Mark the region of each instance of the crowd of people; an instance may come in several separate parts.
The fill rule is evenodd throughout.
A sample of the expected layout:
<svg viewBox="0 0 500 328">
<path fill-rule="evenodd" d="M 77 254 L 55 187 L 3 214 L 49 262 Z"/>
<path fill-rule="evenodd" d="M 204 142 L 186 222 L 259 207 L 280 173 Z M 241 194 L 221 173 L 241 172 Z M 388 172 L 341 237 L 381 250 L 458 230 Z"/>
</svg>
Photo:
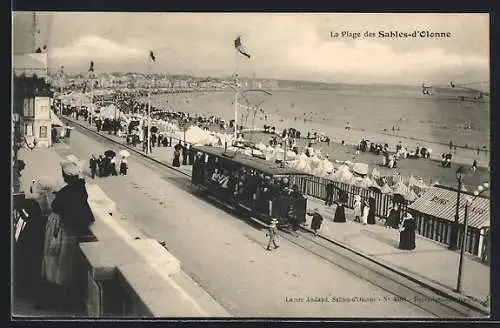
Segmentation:
<svg viewBox="0 0 500 328">
<path fill-rule="evenodd" d="M 104 177 L 122 175 L 127 175 L 128 169 L 128 162 L 125 156 L 122 156 L 117 164 L 116 155 L 110 152 L 104 152 L 106 153 L 97 157 L 93 153 L 89 161 L 89 166 L 92 178 L 99 177 Z"/>
</svg>

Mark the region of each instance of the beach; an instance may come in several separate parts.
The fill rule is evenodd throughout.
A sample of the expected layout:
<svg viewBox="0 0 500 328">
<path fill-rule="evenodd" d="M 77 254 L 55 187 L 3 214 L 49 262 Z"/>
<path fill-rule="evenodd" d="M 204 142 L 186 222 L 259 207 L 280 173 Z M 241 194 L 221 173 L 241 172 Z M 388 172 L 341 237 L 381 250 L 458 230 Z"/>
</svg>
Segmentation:
<svg viewBox="0 0 500 328">
<path fill-rule="evenodd" d="M 262 93 L 246 94 L 249 104 L 261 104 L 262 111 L 251 111 L 240 109 L 238 115 L 238 124 L 242 124 L 245 128 L 262 128 L 264 124 L 276 127 L 279 133 L 284 128 L 294 128 L 301 131 L 301 137 L 305 137 L 308 132 L 324 133 L 331 138 L 330 145 L 322 142 L 314 146 L 324 154 L 328 154 L 331 161 L 343 161 L 362 162 L 370 165 L 370 171 L 376 168 L 383 175 L 392 175 L 394 170 L 381 165 L 382 157 L 368 152 L 356 154 L 356 145 L 364 138 L 376 143 L 388 143 L 392 152 L 399 142 L 411 152 L 418 146 L 432 149 L 431 159 L 408 159 L 399 161 L 397 171 L 407 180 L 411 175 L 422 178 L 426 184 L 430 185 L 437 182 L 451 187 L 456 187 L 455 171 L 462 164 L 466 170 L 464 184 L 467 189 L 474 189 L 476 185 L 490 180 L 489 163 L 490 159 L 489 146 L 489 107 L 481 103 L 457 103 L 419 95 L 416 90 L 405 88 L 396 91 L 367 86 L 357 89 L 321 90 L 303 90 L 297 89 L 273 90 L 271 97 Z M 167 109 L 173 106 L 175 110 L 208 116 L 215 115 L 230 120 L 234 118 L 234 92 L 195 92 L 191 94 L 161 94 L 151 96 L 151 105 L 157 108 Z M 450 152 L 449 144 L 450 140 L 459 147 L 452 149 L 453 157 L 451 168 L 443 168 L 440 164 L 441 154 Z M 245 139 L 258 143 L 268 144 L 271 135 L 263 133 L 248 133 L 244 134 Z M 304 138 L 298 141 L 299 152 L 303 152 L 307 142 Z M 479 168 L 475 173 L 470 168 L 474 159 L 478 161 Z M 141 102 L 147 102 L 147 97 L 136 99 Z M 463 129 L 464 125 L 470 126 L 470 129 Z M 245 98 L 238 101 L 245 104 Z"/>
<path fill-rule="evenodd" d="M 282 128 L 294 128 L 300 130 L 305 137 L 308 132 L 324 133 L 330 137 L 332 142 L 340 143 L 343 139 L 347 144 L 356 145 L 363 138 L 376 143 L 387 143 L 393 148 L 399 141 L 410 150 L 414 150 L 417 146 L 431 148 L 435 157 L 449 151 L 450 140 L 458 147 L 455 157 L 461 157 L 463 162 L 471 162 L 476 158 L 481 166 L 489 166 L 490 130 L 489 104 L 453 101 L 423 96 L 419 88 L 402 87 L 401 89 L 366 86 L 358 86 L 344 89 L 318 90 L 303 90 L 299 89 L 271 90 L 271 96 L 260 93 L 248 93 L 244 95 L 251 105 L 261 103 L 262 113 L 239 108 L 238 123 L 247 128 L 262 128 L 264 124 L 275 126 L 279 132 Z M 170 104 L 178 111 L 219 116 L 229 120 L 234 118 L 234 108 L 232 104 L 235 92 L 229 91 L 221 92 L 195 92 L 191 94 L 163 94 L 151 96 L 151 105 L 166 110 Z M 147 103 L 147 97 L 139 97 L 138 101 Z M 246 103 L 245 99 L 240 99 L 239 103 Z M 464 130 L 464 126 L 471 127 Z"/>
</svg>

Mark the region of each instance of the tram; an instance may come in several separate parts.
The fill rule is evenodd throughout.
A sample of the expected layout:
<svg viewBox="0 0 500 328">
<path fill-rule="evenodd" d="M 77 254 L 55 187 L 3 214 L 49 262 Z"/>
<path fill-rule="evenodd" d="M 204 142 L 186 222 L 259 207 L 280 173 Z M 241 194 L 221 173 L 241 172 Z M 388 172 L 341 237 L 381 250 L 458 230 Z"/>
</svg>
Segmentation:
<svg viewBox="0 0 500 328">
<path fill-rule="evenodd" d="M 192 177 L 192 183 L 224 204 L 233 206 L 266 224 L 270 223 L 271 218 L 276 218 L 282 227 L 293 225 L 293 220 L 297 225 L 306 222 L 306 214 L 307 200 L 299 190 L 298 186 L 290 183 L 300 177 L 310 175 L 270 161 L 243 153 L 241 149 L 232 151 L 221 148 L 206 146 L 192 146 L 193 150 L 197 153 L 193 166 Z"/>
</svg>

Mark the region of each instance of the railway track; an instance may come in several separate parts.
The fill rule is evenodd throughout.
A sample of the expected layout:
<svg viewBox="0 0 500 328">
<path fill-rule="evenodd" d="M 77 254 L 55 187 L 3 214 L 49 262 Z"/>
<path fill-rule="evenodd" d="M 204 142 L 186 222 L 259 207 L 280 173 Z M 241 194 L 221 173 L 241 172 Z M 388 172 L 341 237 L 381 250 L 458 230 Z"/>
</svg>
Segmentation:
<svg viewBox="0 0 500 328">
<path fill-rule="evenodd" d="M 489 316 L 488 312 L 482 309 L 476 308 L 467 303 L 434 291 L 422 283 L 404 276 L 350 250 L 346 248 L 320 237 L 315 237 L 305 229 L 301 229 L 298 238 L 283 230 L 279 232 L 280 237 L 331 264 L 341 268 L 351 274 L 371 283 L 387 292 L 388 296 L 380 299 L 366 300 L 376 302 L 408 302 L 434 316 L 442 318 L 455 318 L 472 317 L 483 318 Z M 98 133 L 78 123 L 77 129 L 84 134 L 100 141 L 111 148 L 128 148 L 131 154 L 148 168 L 159 170 L 167 168 L 186 178 L 186 186 L 190 185 L 190 174 L 185 172 L 162 161 L 157 160 L 146 155 L 132 147 L 125 145 Z M 267 227 L 265 223 L 222 202 L 210 196 L 209 200 L 219 206 L 227 208 L 241 218 L 253 220 L 262 226 Z M 62 117 L 63 121 L 75 123 Z"/>
</svg>

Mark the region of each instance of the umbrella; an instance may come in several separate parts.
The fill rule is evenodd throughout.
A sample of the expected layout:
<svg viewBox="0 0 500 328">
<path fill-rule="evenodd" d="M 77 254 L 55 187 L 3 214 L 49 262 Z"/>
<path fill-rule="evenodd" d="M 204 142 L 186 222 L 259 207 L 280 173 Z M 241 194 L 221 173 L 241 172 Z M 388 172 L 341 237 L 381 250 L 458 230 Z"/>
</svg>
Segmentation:
<svg viewBox="0 0 500 328">
<path fill-rule="evenodd" d="M 156 133 L 158 130 L 158 128 L 154 126 L 153 127 L 152 126 L 150 130 L 152 133 Z"/>
<path fill-rule="evenodd" d="M 127 150 L 123 149 L 124 150 L 120 150 L 119 155 L 122 157 L 129 157 L 130 155 L 130 154 Z"/>
<path fill-rule="evenodd" d="M 116 155 L 115 151 L 111 150 L 108 150 L 104 152 L 104 155 L 108 157 L 115 157 Z"/>
</svg>

